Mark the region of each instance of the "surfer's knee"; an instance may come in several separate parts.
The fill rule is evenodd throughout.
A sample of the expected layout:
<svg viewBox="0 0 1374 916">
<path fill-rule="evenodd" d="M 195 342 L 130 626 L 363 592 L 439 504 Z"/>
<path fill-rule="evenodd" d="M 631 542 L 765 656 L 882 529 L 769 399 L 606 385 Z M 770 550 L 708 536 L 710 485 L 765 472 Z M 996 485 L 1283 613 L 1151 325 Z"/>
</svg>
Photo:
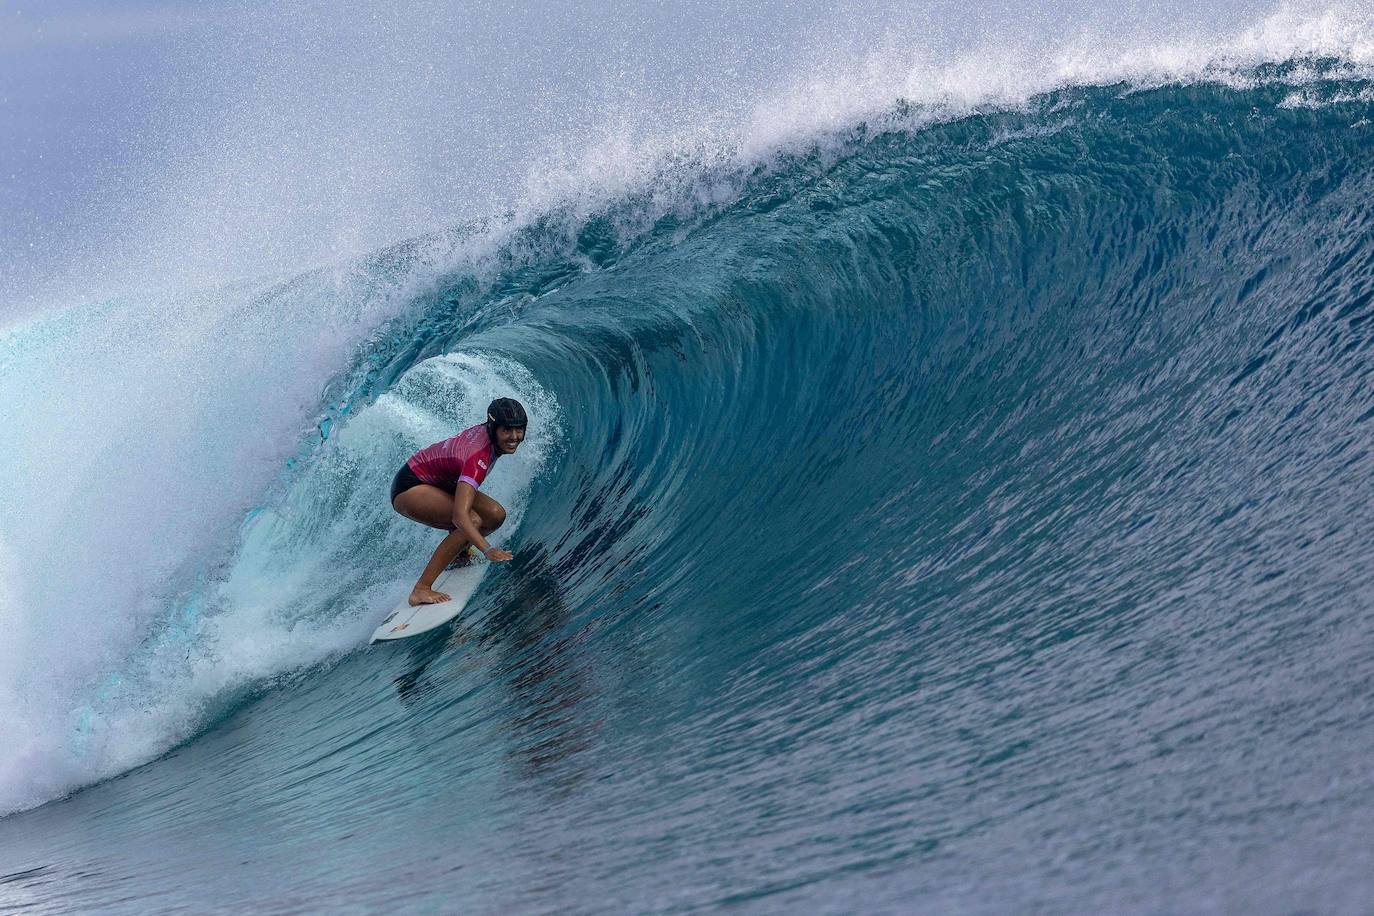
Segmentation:
<svg viewBox="0 0 1374 916">
<path fill-rule="evenodd" d="M 487 516 L 485 523 L 489 530 L 493 531 L 501 527 L 504 523 L 507 515 L 505 509 L 498 503 L 492 501 L 491 505 L 488 507 Z"/>
</svg>

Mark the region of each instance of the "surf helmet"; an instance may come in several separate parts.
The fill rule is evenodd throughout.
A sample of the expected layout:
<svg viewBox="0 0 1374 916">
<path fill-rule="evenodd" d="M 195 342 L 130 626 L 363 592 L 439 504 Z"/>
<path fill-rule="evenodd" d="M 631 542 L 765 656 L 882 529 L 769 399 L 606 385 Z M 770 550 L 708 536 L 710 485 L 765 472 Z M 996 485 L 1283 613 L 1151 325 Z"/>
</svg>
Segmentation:
<svg viewBox="0 0 1374 916">
<path fill-rule="evenodd" d="M 512 428 L 525 428 L 528 422 L 526 413 L 522 405 L 516 400 L 512 398 L 498 398 L 491 402 L 487 411 L 487 422 L 493 426 L 498 426 Z"/>
</svg>

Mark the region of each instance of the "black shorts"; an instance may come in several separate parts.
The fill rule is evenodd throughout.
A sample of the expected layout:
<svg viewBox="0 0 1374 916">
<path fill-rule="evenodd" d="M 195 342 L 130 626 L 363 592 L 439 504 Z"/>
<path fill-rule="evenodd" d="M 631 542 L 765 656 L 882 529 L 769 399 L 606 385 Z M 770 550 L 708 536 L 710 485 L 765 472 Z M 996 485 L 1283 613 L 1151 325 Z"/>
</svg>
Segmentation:
<svg viewBox="0 0 1374 916">
<path fill-rule="evenodd" d="M 397 496 L 415 486 L 425 483 L 416 476 L 408 463 L 404 463 L 393 479 L 391 490 L 391 500 L 393 504 Z M 456 483 L 437 486 L 451 493 L 456 492 Z"/>
</svg>

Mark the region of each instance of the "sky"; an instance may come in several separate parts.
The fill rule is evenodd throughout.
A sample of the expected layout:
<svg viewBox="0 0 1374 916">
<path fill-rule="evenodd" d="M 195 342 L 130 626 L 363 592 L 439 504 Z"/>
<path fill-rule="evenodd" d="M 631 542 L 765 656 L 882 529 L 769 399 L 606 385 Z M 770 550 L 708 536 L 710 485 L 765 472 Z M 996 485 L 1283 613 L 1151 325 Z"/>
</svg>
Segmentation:
<svg viewBox="0 0 1374 916">
<path fill-rule="evenodd" d="M 149 0 L 0 0 L 0 323 L 11 316 L 131 289 L 212 283 L 332 263 L 431 230 L 509 209 L 569 161 L 613 174 L 656 138 L 718 137 L 732 122 L 766 119 L 771 108 L 805 114 L 811 84 L 872 81 L 883 53 L 915 60 L 949 60 L 978 47 L 1017 48 L 1028 55 L 1071 39 L 1081 44 L 1238 28 L 1273 5 L 1242 0 L 1189 4 L 1166 0 L 1036 3 L 939 0 L 724 0 L 710 3 L 616 0 L 602 3 L 313 0 L 211 0 L 181 4 Z"/>
<path fill-rule="evenodd" d="M 187 244 L 181 255 L 209 277 L 240 270 L 273 269 L 378 244 L 502 206 L 536 149 L 574 136 L 637 92 L 636 107 L 666 97 L 687 104 L 693 87 L 664 92 L 664 50 L 689 54 L 700 75 L 712 56 L 765 63 L 778 44 L 739 48 L 729 23 L 701 23 L 666 4 L 643 6 L 636 15 L 652 15 L 656 36 L 646 47 L 634 16 L 604 21 L 554 1 L 523 9 L 502 4 L 219 3 L 187 4 L 51 0 L 40 4 L 0 4 L 0 290 L 12 299 L 25 289 L 79 290 L 83 280 L 50 276 L 67 265 L 99 263 L 101 251 L 119 252 L 118 236 L 132 233 L 161 248 L 158 220 Z M 327 232 L 332 238 L 289 244 L 273 234 Z M 217 243 L 236 249 L 215 257 Z"/>
</svg>

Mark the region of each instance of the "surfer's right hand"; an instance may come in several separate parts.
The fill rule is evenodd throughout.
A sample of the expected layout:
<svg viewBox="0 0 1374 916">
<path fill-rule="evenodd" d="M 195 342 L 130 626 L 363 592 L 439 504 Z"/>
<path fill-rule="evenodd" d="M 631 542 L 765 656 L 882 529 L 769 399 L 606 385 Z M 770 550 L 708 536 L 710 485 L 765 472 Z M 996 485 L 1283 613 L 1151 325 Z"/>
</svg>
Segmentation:
<svg viewBox="0 0 1374 916">
<path fill-rule="evenodd" d="M 411 591 L 408 601 L 411 606 L 416 606 L 424 604 L 429 604 L 442 603 L 450 600 L 451 596 L 445 593 L 435 591 L 431 589 L 417 586 Z"/>
<path fill-rule="evenodd" d="M 485 557 L 489 560 L 495 562 L 505 562 L 510 560 L 514 557 L 510 552 L 503 549 L 492 547 L 485 553 Z"/>
</svg>

